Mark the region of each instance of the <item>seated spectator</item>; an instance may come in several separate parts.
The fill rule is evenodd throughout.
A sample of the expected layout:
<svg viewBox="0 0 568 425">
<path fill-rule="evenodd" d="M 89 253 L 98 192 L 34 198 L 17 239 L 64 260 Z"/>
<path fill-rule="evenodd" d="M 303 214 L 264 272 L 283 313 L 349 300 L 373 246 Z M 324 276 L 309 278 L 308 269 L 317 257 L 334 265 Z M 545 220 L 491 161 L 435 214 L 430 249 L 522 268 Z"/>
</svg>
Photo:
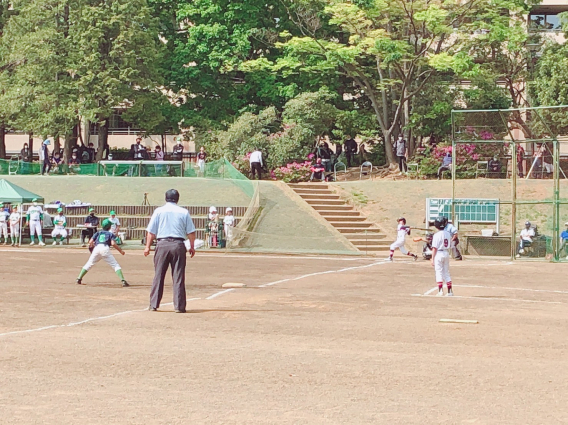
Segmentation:
<svg viewBox="0 0 568 425">
<path fill-rule="evenodd" d="M 68 162 L 69 166 L 69 171 L 72 172 L 76 172 L 80 171 L 80 161 L 77 155 L 78 154 L 74 152 Z"/>
<path fill-rule="evenodd" d="M 535 237 L 535 230 L 531 227 L 531 223 L 528 221 L 525 222 L 525 228 L 521 230 L 520 234 L 518 250 L 517 257 L 519 257 L 525 252 L 525 248 L 532 245 L 533 237 Z"/>
<path fill-rule="evenodd" d="M 500 178 L 501 176 L 501 170 L 502 166 L 497 156 L 494 156 L 488 163 L 488 177 L 493 178 Z"/>
<path fill-rule="evenodd" d="M 155 148 L 155 160 L 158 161 L 164 161 L 164 153 L 159 145 L 158 144 Z"/>
<path fill-rule="evenodd" d="M 326 142 L 322 140 L 317 148 L 315 153 L 317 158 L 321 159 L 321 163 L 324 165 L 326 173 L 331 171 L 331 157 L 332 153 L 327 142 Z"/>
<path fill-rule="evenodd" d="M 147 155 L 145 147 L 141 144 L 142 140 L 141 136 L 136 138 L 136 143 L 132 145 L 129 154 L 129 159 L 134 160 L 142 160 L 146 159 L 146 155 Z"/>
<path fill-rule="evenodd" d="M 561 237 L 562 245 L 560 250 L 561 254 L 563 252 L 565 255 L 567 250 L 568 244 L 568 222 L 566 222 L 565 225 L 565 230 L 561 233 Z M 566 258 L 568 259 L 568 255 Z"/>
<path fill-rule="evenodd" d="M 56 173 L 60 172 L 59 167 L 60 166 L 64 164 L 64 160 L 61 158 L 60 154 L 58 151 L 54 152 L 51 158 L 51 162 L 52 168 L 51 173 Z"/>
<path fill-rule="evenodd" d="M 23 162 L 31 162 L 32 160 L 32 152 L 30 151 L 27 143 L 24 143 L 23 147 L 20 153 L 21 157 Z"/>
<path fill-rule="evenodd" d="M 443 157 L 442 164 L 438 169 L 437 176 L 438 180 L 440 180 L 444 171 L 451 171 L 452 163 L 452 157 L 450 152 L 449 152 Z"/>
<path fill-rule="evenodd" d="M 312 173 L 310 178 L 310 182 L 314 180 L 314 178 L 323 181 L 325 181 L 325 167 L 322 163 L 322 159 L 318 158 L 316 162 L 311 168 Z"/>
</svg>

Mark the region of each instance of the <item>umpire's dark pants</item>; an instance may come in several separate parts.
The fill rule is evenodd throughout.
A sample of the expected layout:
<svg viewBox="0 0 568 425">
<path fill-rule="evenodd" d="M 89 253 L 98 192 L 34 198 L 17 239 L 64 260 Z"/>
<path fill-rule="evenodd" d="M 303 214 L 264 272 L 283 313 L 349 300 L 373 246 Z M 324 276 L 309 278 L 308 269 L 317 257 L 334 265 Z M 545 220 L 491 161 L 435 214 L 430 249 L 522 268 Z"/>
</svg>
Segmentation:
<svg viewBox="0 0 568 425">
<path fill-rule="evenodd" d="M 186 307 L 185 272 L 186 264 L 186 249 L 183 240 L 164 239 L 157 242 L 154 258 L 155 273 L 150 298 L 150 305 L 154 308 L 159 308 L 163 294 L 164 286 L 164 278 L 170 265 L 172 270 L 173 290 L 173 301 L 175 310 L 185 311 Z"/>
<path fill-rule="evenodd" d="M 260 162 L 252 162 L 250 163 L 251 167 L 251 171 L 252 179 L 253 181 L 255 177 L 255 171 L 258 175 L 258 180 L 261 180 L 261 175 L 262 167 Z"/>
</svg>

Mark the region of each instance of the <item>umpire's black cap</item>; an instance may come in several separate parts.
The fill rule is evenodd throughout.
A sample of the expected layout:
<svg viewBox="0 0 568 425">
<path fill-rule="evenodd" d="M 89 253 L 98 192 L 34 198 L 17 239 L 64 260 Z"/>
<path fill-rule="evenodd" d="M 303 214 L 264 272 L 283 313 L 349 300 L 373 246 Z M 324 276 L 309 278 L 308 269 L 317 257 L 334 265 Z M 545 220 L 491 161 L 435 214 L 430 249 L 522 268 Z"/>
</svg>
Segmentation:
<svg viewBox="0 0 568 425">
<path fill-rule="evenodd" d="M 165 197 L 166 202 L 169 202 L 178 203 L 179 199 L 180 196 L 178 191 L 174 189 L 171 189 L 166 192 Z"/>
</svg>

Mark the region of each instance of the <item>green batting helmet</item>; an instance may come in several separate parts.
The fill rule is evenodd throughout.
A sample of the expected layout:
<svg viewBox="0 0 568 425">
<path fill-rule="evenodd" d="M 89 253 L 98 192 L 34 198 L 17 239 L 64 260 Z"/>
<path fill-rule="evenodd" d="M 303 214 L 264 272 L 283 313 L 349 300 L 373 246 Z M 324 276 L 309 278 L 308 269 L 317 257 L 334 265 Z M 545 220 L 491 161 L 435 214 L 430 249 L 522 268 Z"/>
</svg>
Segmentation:
<svg viewBox="0 0 568 425">
<path fill-rule="evenodd" d="M 112 226 L 112 222 L 110 220 L 106 219 L 104 221 L 103 219 L 102 226 L 103 230 L 108 231 Z"/>
</svg>

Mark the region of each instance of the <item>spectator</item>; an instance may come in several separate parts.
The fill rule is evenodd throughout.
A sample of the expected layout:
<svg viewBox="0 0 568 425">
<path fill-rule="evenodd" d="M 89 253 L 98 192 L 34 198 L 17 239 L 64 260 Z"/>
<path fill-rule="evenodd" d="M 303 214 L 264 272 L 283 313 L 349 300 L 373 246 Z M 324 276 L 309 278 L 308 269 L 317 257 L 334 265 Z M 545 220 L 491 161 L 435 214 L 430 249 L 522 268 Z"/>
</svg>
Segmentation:
<svg viewBox="0 0 568 425">
<path fill-rule="evenodd" d="M 96 158 L 96 151 L 93 143 L 89 143 L 87 148 L 86 151 L 88 152 L 89 156 L 88 162 L 90 163 L 94 163 Z"/>
<path fill-rule="evenodd" d="M 164 161 L 164 153 L 159 145 L 158 144 L 155 148 L 155 160 L 158 161 Z"/>
<path fill-rule="evenodd" d="M 64 164 L 64 160 L 61 157 L 59 152 L 54 152 L 52 157 L 51 159 L 51 163 L 53 167 L 53 172 L 55 173 L 57 173 L 61 170 L 59 170 L 59 166 Z"/>
<path fill-rule="evenodd" d="M 183 159 L 183 154 L 184 148 L 183 146 L 181 137 L 177 137 L 177 142 L 174 146 L 173 149 L 173 154 L 174 160 L 178 161 L 182 161 Z"/>
<path fill-rule="evenodd" d="M 325 168 L 325 171 L 330 172 L 331 170 L 331 158 L 332 152 L 329 147 L 329 145 L 323 140 L 319 142 L 319 145 L 316 150 L 316 157 L 321 160 L 321 162 Z"/>
<path fill-rule="evenodd" d="M 532 244 L 532 238 L 535 237 L 535 230 L 531 226 L 531 224 L 528 220 L 525 224 L 525 228 L 521 230 L 520 234 L 518 250 L 517 257 L 520 257 L 521 254 L 524 254 L 524 249 Z"/>
<path fill-rule="evenodd" d="M 500 178 L 501 176 L 501 170 L 502 166 L 500 161 L 499 160 L 497 155 L 495 155 L 488 163 L 488 177 L 493 178 Z"/>
<path fill-rule="evenodd" d="M 325 179 L 325 166 L 323 166 L 321 158 L 318 158 L 315 165 L 311 167 L 311 169 L 312 173 L 310 178 L 310 182 L 314 180 L 314 178 L 322 181 L 322 183 Z"/>
<path fill-rule="evenodd" d="M 31 162 L 32 160 L 32 152 L 30 151 L 27 143 L 24 143 L 22 150 L 20 151 L 20 155 L 22 159 L 23 162 Z"/>
<path fill-rule="evenodd" d="M 233 230 L 235 223 L 235 218 L 233 214 L 233 211 L 231 207 L 226 208 L 226 214 L 223 220 L 223 228 L 225 236 L 226 241 L 228 242 L 232 240 L 233 234 Z"/>
<path fill-rule="evenodd" d="M 346 139 L 344 142 L 343 146 L 343 150 L 345 153 L 346 158 L 347 162 L 347 166 L 349 169 L 352 165 L 352 160 L 353 156 L 357 153 L 357 145 L 356 140 L 352 139 L 350 135 L 346 135 Z"/>
<path fill-rule="evenodd" d="M 207 152 L 206 154 L 205 149 L 202 145 L 200 149 L 200 151 L 197 155 L 197 165 L 198 165 L 201 176 L 203 176 L 205 171 L 205 164 L 207 156 Z"/>
<path fill-rule="evenodd" d="M 141 145 L 142 138 L 141 137 L 137 137 L 136 139 L 136 143 L 132 145 L 130 150 L 129 157 L 132 160 L 143 160 L 145 159 L 146 151 L 145 147 Z"/>
<path fill-rule="evenodd" d="M 98 226 L 100 221 L 98 217 L 96 216 L 93 208 L 89 208 L 89 215 L 85 219 L 84 224 L 85 228 L 81 232 L 81 239 L 82 247 L 86 247 L 85 238 L 89 238 L 86 240 L 90 240 L 97 231 Z"/>
<path fill-rule="evenodd" d="M 81 163 L 77 155 L 78 154 L 74 152 L 68 162 L 68 163 L 71 167 L 71 165 L 77 166 Z"/>
<path fill-rule="evenodd" d="M 219 231 L 219 219 L 216 208 L 215 206 L 210 207 L 209 220 L 206 231 L 209 235 L 209 247 L 217 247 L 219 243 L 219 239 L 218 235 Z"/>
<path fill-rule="evenodd" d="M 523 167 L 524 163 L 525 151 L 523 147 L 519 144 L 515 145 L 517 146 L 516 150 L 517 150 L 516 158 L 518 170 L 518 176 L 522 178 L 524 176 L 524 172 Z"/>
<path fill-rule="evenodd" d="M 394 144 L 395 153 L 398 159 L 399 167 L 399 171 L 406 174 L 407 170 L 406 160 L 408 153 L 407 143 L 402 134 L 400 134 Z"/>
<path fill-rule="evenodd" d="M 450 152 L 447 152 L 445 156 L 444 156 L 442 160 L 442 164 L 439 168 L 437 173 L 437 177 L 439 181 L 440 180 L 444 171 L 451 171 L 452 163 L 452 157 Z"/>
<path fill-rule="evenodd" d="M 568 244 L 568 222 L 566 222 L 565 225 L 565 230 L 561 233 L 561 237 L 562 245 L 560 251 L 561 253 L 566 254 L 566 248 Z M 568 259 L 568 256 L 565 258 Z"/>
<path fill-rule="evenodd" d="M 45 139 L 40 148 L 40 152 L 39 154 L 40 160 L 43 164 L 42 169 L 42 175 L 47 174 L 50 172 L 51 168 L 51 164 L 49 150 L 47 146 L 50 145 L 50 139 Z"/>
<path fill-rule="evenodd" d="M 261 173 L 263 164 L 262 157 L 262 152 L 257 148 L 255 148 L 253 152 L 251 154 L 249 160 L 250 161 L 251 173 L 252 178 L 254 181 L 255 173 L 255 171 L 258 175 L 258 180 L 261 180 Z"/>
</svg>

